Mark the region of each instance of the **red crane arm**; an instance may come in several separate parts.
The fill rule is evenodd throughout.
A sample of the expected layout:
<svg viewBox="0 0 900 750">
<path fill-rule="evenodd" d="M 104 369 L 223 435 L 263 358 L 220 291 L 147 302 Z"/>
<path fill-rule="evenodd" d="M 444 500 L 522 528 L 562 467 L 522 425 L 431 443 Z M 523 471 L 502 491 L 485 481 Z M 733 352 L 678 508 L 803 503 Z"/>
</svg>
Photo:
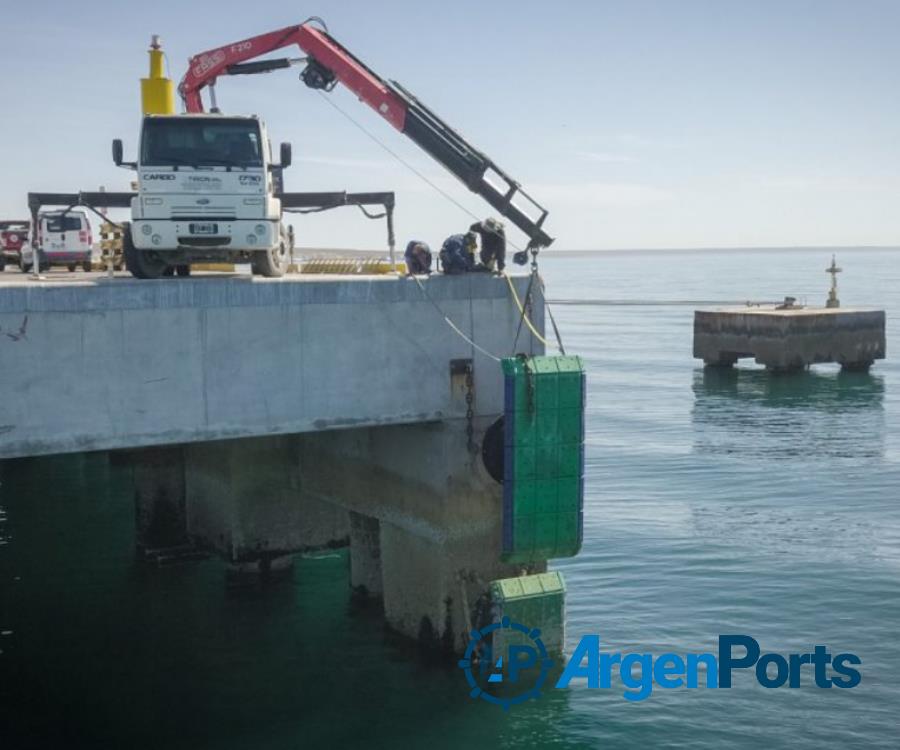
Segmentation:
<svg viewBox="0 0 900 750">
<path fill-rule="evenodd" d="M 202 89 L 214 83 L 219 74 L 227 74 L 228 68 L 276 50 L 296 44 L 300 50 L 330 71 L 335 78 L 381 115 L 393 126 L 403 132 L 407 107 L 383 80 L 325 32 L 305 22 L 200 53 L 190 59 L 188 69 L 178 87 L 187 112 L 203 112 Z"/>
<path fill-rule="evenodd" d="M 218 76 L 265 72 L 289 66 L 294 61 L 269 59 L 256 62 L 248 61 L 276 50 L 296 44 L 306 56 L 307 65 L 300 77 L 307 86 L 328 91 L 339 81 L 402 133 L 411 139 L 528 236 L 530 248 L 547 247 L 554 241 L 542 228 L 548 212 L 522 189 L 521 185 L 397 82 L 382 79 L 325 31 L 308 22 L 292 26 L 206 51 L 192 57 L 179 87 L 187 113 L 203 113 L 202 89 L 214 84 Z"/>
</svg>

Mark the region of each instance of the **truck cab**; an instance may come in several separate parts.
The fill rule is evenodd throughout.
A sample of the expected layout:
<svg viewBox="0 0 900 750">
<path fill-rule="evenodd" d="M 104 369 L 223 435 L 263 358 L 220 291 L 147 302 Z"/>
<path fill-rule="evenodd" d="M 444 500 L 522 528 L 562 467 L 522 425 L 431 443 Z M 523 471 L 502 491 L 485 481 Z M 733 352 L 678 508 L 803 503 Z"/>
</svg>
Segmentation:
<svg viewBox="0 0 900 750">
<path fill-rule="evenodd" d="M 121 141 L 113 141 L 114 162 L 136 169 L 138 190 L 132 201 L 130 226 L 124 232 L 123 247 L 127 269 L 138 278 L 154 278 L 164 274 L 168 268 L 199 262 L 251 262 L 255 274 L 280 277 L 286 270 L 290 253 L 289 241 L 281 221 L 281 203 L 276 194 L 276 179 L 282 169 L 291 163 L 290 144 L 281 145 L 280 164 L 274 164 L 264 122 L 254 116 L 228 116 L 220 114 L 186 114 L 178 115 L 146 115 L 143 122 L 137 163 L 123 163 Z"/>
</svg>

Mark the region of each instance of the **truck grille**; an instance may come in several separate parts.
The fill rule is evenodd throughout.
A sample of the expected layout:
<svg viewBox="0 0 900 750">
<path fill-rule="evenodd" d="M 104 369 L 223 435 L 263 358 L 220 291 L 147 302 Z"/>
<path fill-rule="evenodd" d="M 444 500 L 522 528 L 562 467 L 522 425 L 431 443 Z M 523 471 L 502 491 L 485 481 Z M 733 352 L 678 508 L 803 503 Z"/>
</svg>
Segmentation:
<svg viewBox="0 0 900 750">
<path fill-rule="evenodd" d="M 231 237 L 213 236 L 178 236 L 178 244 L 183 246 L 202 247 L 216 247 L 229 245 L 231 241 Z"/>
<path fill-rule="evenodd" d="M 173 206 L 171 214 L 173 219 L 214 219 L 222 221 L 234 221 L 236 217 L 233 207 L 227 206 L 202 206 L 192 205 L 190 206 Z"/>
</svg>

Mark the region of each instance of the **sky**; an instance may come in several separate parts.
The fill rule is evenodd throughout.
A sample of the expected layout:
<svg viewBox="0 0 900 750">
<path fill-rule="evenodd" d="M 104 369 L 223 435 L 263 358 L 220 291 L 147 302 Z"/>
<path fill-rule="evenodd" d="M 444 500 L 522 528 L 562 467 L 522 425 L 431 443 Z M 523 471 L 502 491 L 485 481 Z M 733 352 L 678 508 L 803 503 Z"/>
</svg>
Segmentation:
<svg viewBox="0 0 900 750">
<path fill-rule="evenodd" d="M 900 245 L 900 0 L 747 0 L 568 1 L 344 2 L 161 0 L 145 3 L 44 0 L 6 4 L 0 53 L 0 165 L 0 218 L 25 216 L 27 191 L 126 190 L 133 174 L 111 164 L 110 141 L 122 137 L 127 158 L 134 157 L 140 125 L 139 78 L 146 75 L 149 36 L 160 34 L 176 83 L 190 55 L 321 15 L 334 36 L 383 77 L 398 80 L 510 174 L 550 212 L 545 227 L 556 239 L 553 249 L 592 249 Z M 218 105 L 227 114 L 258 114 L 266 120 L 272 142 L 291 141 L 295 164 L 286 172 L 286 190 L 396 191 L 397 240 L 422 239 L 434 247 L 472 222 L 471 216 L 435 190 L 299 81 L 296 69 L 219 80 Z M 492 210 L 389 124 L 343 89 L 326 95 L 356 123 L 481 218 Z M 293 220 L 299 246 L 381 248 L 386 243 L 383 223 L 369 221 L 352 207 Z M 509 229 L 510 241 L 524 245 L 522 233 Z"/>
</svg>

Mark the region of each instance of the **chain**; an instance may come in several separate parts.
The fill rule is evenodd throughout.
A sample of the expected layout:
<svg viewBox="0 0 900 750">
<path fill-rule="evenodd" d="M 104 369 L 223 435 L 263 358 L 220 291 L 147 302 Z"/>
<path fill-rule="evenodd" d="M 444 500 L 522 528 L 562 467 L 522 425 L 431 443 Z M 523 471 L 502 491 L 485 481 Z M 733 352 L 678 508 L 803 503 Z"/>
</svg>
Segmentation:
<svg viewBox="0 0 900 750">
<path fill-rule="evenodd" d="M 528 249 L 531 251 L 531 263 L 530 265 L 532 277 L 532 281 L 536 280 L 540 281 L 537 258 L 538 254 L 538 248 L 530 244 Z M 528 318 L 533 320 L 533 294 L 529 293 L 525 301 L 525 307 L 527 311 Z M 532 283 L 529 283 L 529 292 L 532 292 Z"/>
<path fill-rule="evenodd" d="M 474 431 L 474 392 L 473 365 L 470 363 L 466 365 L 466 376 L 465 380 L 466 390 L 466 418 L 467 422 L 466 426 L 467 444 L 468 451 L 472 454 L 475 454 Z"/>
<path fill-rule="evenodd" d="M 528 358 L 523 356 L 523 363 L 525 372 L 527 392 L 527 408 L 529 413 L 533 414 L 535 410 L 535 393 L 534 374 L 531 369 L 528 362 Z"/>
</svg>

